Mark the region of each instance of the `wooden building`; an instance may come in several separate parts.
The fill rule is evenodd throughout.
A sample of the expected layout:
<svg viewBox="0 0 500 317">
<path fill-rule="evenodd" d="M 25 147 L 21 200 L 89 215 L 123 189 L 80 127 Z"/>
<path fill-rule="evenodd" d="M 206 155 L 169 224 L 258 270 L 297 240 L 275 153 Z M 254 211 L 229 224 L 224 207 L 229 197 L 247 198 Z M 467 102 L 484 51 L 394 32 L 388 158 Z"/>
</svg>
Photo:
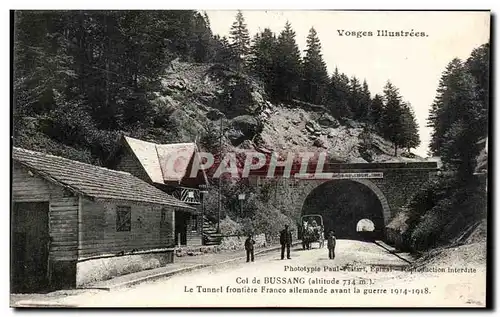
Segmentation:
<svg viewBox="0 0 500 317">
<path fill-rule="evenodd" d="M 106 165 L 110 168 L 128 172 L 138 177 L 196 209 L 191 212 L 180 210 L 176 212 L 175 245 L 199 246 L 203 244 L 203 229 L 204 223 L 202 205 L 202 198 L 200 194 L 200 187 L 209 185 L 205 171 L 200 171 L 195 167 L 195 175 L 191 176 L 194 164 L 199 164 L 198 149 L 197 145 L 193 143 L 158 144 L 129 137 L 122 135 L 115 150 L 108 160 Z"/>
<path fill-rule="evenodd" d="M 12 156 L 11 263 L 11 292 L 30 292 L 49 289 L 71 288 L 123 274 L 164 265 L 173 261 L 175 211 L 193 209 L 187 205 L 127 172 L 116 171 L 38 152 L 13 147 Z"/>
</svg>

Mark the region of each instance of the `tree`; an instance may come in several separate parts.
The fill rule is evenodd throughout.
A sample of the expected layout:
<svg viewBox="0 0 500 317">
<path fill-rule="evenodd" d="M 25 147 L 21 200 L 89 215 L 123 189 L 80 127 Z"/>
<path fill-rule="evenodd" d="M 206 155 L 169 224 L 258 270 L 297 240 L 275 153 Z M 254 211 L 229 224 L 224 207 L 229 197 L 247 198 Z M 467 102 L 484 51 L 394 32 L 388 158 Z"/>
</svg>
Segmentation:
<svg viewBox="0 0 500 317">
<path fill-rule="evenodd" d="M 246 23 L 245 22 L 243 14 L 239 9 L 235 21 L 232 25 L 230 31 L 230 42 L 237 56 L 242 60 L 243 64 L 245 64 L 248 55 L 250 50 L 250 38 Z"/>
<path fill-rule="evenodd" d="M 351 110 L 353 114 L 353 119 L 357 120 L 361 119 L 360 118 L 363 114 L 363 110 L 361 104 L 361 93 L 362 87 L 357 77 L 353 76 L 352 76 L 349 81 L 349 90 L 348 99 L 349 107 Z"/>
<path fill-rule="evenodd" d="M 458 78 L 463 71 L 463 67 L 462 62 L 458 59 L 453 59 L 447 66 L 442 76 L 437 90 L 437 94 L 431 108 L 428 119 L 428 127 L 432 127 L 433 131 L 431 137 L 430 147 L 431 151 L 434 155 L 440 156 L 440 151 L 444 136 L 453 122 L 457 120 L 459 113 L 466 105 L 463 99 L 460 95 L 463 87 L 458 87 L 459 82 Z"/>
<path fill-rule="evenodd" d="M 383 115 L 384 109 L 383 97 L 378 94 L 376 94 L 372 100 L 370 105 L 369 118 L 369 123 L 370 123 L 374 126 L 375 130 L 379 131 L 380 132 L 382 127 L 381 123 Z"/>
<path fill-rule="evenodd" d="M 213 62 L 218 63 L 224 64 L 230 66 L 237 66 L 238 58 L 233 48 L 230 44 L 228 39 L 224 36 L 225 37 L 220 37 L 219 35 L 215 35 L 213 40 L 214 44 L 214 52 Z"/>
<path fill-rule="evenodd" d="M 490 44 L 486 43 L 477 48 L 473 50 L 470 56 L 467 60 L 465 64 L 466 69 L 474 78 L 477 85 L 476 89 L 479 95 L 478 99 L 482 102 L 485 109 L 489 108 L 488 104 L 489 102 L 489 94 L 490 72 L 489 73 Z"/>
<path fill-rule="evenodd" d="M 307 45 L 306 54 L 304 60 L 304 67 L 302 89 L 302 95 L 304 100 L 315 104 L 324 104 L 327 98 L 327 87 L 329 80 L 329 78 L 326 65 L 321 54 L 321 44 L 315 29 L 311 27 L 307 40 Z"/>
<path fill-rule="evenodd" d="M 328 89 L 328 101 L 327 105 L 332 115 L 337 118 L 352 118 L 352 113 L 348 104 L 349 92 L 349 78 L 344 74 L 340 74 L 337 67 L 331 77 L 330 82 Z"/>
<path fill-rule="evenodd" d="M 273 32 L 267 27 L 263 32 L 256 34 L 253 41 L 253 45 L 251 50 L 252 54 L 252 57 L 250 61 L 250 69 L 264 82 L 268 95 L 274 95 L 273 87 L 275 80 L 274 68 L 275 64 L 277 40 Z"/>
<path fill-rule="evenodd" d="M 431 138 L 430 149 L 434 155 L 441 156 L 444 165 L 448 168 L 457 172 L 457 179 L 462 182 L 470 180 L 474 170 L 475 159 L 479 153 L 477 141 L 487 134 L 488 114 L 487 82 L 489 82 L 488 73 L 488 46 L 484 45 L 474 50 L 468 60 L 464 63 L 458 59 L 452 60 L 444 71 L 438 88 L 436 97 L 430 111 L 428 119 L 428 126 L 434 129 Z"/>
<path fill-rule="evenodd" d="M 358 120 L 364 121 L 368 121 L 369 112 L 370 110 L 371 98 L 371 94 L 368 87 L 366 80 L 364 80 L 362 85 L 362 89 L 360 94 L 360 98 L 358 112 Z"/>
<path fill-rule="evenodd" d="M 403 103 L 402 108 L 403 106 L 402 113 L 403 129 L 401 137 L 401 145 L 406 148 L 410 153 L 410 149 L 418 147 L 420 144 L 420 140 L 417 121 L 416 122 L 416 117 L 412 107 L 409 103 Z"/>
<path fill-rule="evenodd" d="M 167 121 L 157 119 L 167 113 L 151 103 L 151 91 L 160 91 L 161 77 L 165 69 L 174 58 L 178 57 L 186 61 L 204 62 L 212 59 L 218 48 L 204 17 L 193 10 L 165 11 L 77 11 L 73 12 L 51 11 L 24 11 L 15 13 L 14 60 L 15 65 L 14 82 L 14 109 L 16 116 L 15 135 L 24 134 L 23 118 L 30 117 L 38 124 L 40 134 L 67 147 L 91 150 L 94 156 L 101 159 L 107 156 L 113 131 L 138 131 L 145 129 L 157 128 Z M 26 137 L 21 145 L 29 148 L 43 142 L 32 142 Z"/>
<path fill-rule="evenodd" d="M 397 88 L 396 88 L 389 80 L 384 88 L 384 95 L 385 103 L 384 112 L 382 118 L 382 130 L 384 137 L 390 140 L 394 145 L 395 156 L 397 156 L 397 149 L 404 145 L 402 135 L 402 131 L 404 131 L 403 114 L 402 99 Z"/>
<path fill-rule="evenodd" d="M 302 70 L 300 52 L 295 40 L 295 33 L 292 28 L 291 24 L 287 21 L 284 28 L 278 37 L 277 45 L 275 53 L 274 64 L 275 81 L 273 91 L 274 98 L 278 100 L 288 101 L 297 98 L 299 95 L 299 86 L 302 75 Z"/>
</svg>

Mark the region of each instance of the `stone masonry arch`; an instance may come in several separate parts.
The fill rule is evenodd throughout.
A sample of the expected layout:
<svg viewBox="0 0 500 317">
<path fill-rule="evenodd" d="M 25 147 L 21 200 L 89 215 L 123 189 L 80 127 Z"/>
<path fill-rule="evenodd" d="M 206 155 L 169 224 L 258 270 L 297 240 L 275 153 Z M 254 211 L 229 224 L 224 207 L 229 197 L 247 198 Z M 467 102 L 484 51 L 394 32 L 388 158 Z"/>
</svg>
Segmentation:
<svg viewBox="0 0 500 317">
<path fill-rule="evenodd" d="M 258 175 L 254 180 L 258 190 L 265 194 L 266 202 L 278 208 L 281 212 L 295 221 L 299 221 L 304 203 L 313 190 L 324 183 L 345 180 L 362 184 L 375 194 L 381 205 L 384 226 L 388 226 L 394 217 L 420 188 L 429 180 L 437 177 L 438 166 L 436 162 L 428 161 L 426 162 L 374 163 L 335 163 L 329 164 L 325 172 L 331 172 L 335 175 L 340 177 L 332 179 L 316 179 L 312 178 L 304 179 L 292 177 L 278 177 L 270 178 Z M 361 178 L 354 175 L 361 175 Z"/>
<path fill-rule="evenodd" d="M 379 200 L 382 207 L 383 214 L 384 220 L 384 225 L 388 224 L 392 218 L 391 210 L 387 199 L 381 189 L 374 183 L 368 179 L 348 179 L 351 181 L 359 183 L 367 187 L 376 195 Z M 302 188 L 303 189 L 299 191 L 300 193 L 297 201 L 295 214 L 300 215 L 302 212 L 303 207 L 306 200 L 310 193 L 317 188 L 325 183 L 334 182 L 338 180 L 309 180 L 303 184 Z"/>
</svg>

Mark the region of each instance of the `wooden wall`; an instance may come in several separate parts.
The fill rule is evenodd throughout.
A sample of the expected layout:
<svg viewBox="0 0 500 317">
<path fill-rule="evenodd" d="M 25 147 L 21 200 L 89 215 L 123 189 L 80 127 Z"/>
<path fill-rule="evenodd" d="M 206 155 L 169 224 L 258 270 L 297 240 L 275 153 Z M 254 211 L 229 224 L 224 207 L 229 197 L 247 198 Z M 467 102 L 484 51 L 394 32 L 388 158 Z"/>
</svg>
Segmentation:
<svg viewBox="0 0 500 317">
<path fill-rule="evenodd" d="M 49 185 L 46 181 L 41 178 L 34 176 L 30 176 L 28 170 L 17 163 L 14 163 L 13 169 L 12 182 L 12 195 L 13 201 L 20 202 L 28 202 L 45 201 L 49 201 L 50 197 L 50 189 Z"/>
<path fill-rule="evenodd" d="M 13 201 L 18 202 L 24 202 L 49 201 L 49 233 L 52 239 L 49 258 L 53 261 L 69 261 L 76 260 L 77 256 L 78 226 L 77 228 L 78 210 L 78 197 L 69 192 L 64 190 L 61 186 L 51 183 L 33 173 L 31 176 L 27 168 L 15 163 L 13 171 L 13 181 L 12 185 Z"/>
<path fill-rule="evenodd" d="M 162 206 L 141 204 L 128 202 L 118 203 L 115 201 L 100 201 L 93 202 L 87 199 L 82 199 L 81 231 L 80 236 L 79 259 L 104 255 L 117 254 L 121 252 L 130 252 L 134 250 L 140 251 L 166 248 L 174 246 L 173 237 L 173 210 L 167 207 L 167 221 L 170 225 L 171 236 L 165 239 L 165 229 L 160 226 Z M 121 232 L 117 231 L 116 224 L 116 206 L 131 206 L 131 230 Z M 160 232 L 163 231 L 163 238 Z"/>
</svg>

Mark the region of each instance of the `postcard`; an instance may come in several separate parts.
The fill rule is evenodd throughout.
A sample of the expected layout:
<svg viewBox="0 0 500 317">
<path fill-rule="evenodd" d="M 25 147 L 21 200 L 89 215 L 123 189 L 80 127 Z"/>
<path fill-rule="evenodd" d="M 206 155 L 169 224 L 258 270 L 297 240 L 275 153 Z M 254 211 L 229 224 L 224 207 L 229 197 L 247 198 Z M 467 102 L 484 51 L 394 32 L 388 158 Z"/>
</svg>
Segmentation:
<svg viewBox="0 0 500 317">
<path fill-rule="evenodd" d="M 491 13 L 487 11 L 349 11 L 327 10 L 282 11 L 122 10 L 35 11 L 12 11 L 13 37 L 11 186 L 10 241 L 10 307 L 318 307 L 341 308 L 488 307 L 487 269 L 488 205 L 488 159 Z"/>
</svg>

